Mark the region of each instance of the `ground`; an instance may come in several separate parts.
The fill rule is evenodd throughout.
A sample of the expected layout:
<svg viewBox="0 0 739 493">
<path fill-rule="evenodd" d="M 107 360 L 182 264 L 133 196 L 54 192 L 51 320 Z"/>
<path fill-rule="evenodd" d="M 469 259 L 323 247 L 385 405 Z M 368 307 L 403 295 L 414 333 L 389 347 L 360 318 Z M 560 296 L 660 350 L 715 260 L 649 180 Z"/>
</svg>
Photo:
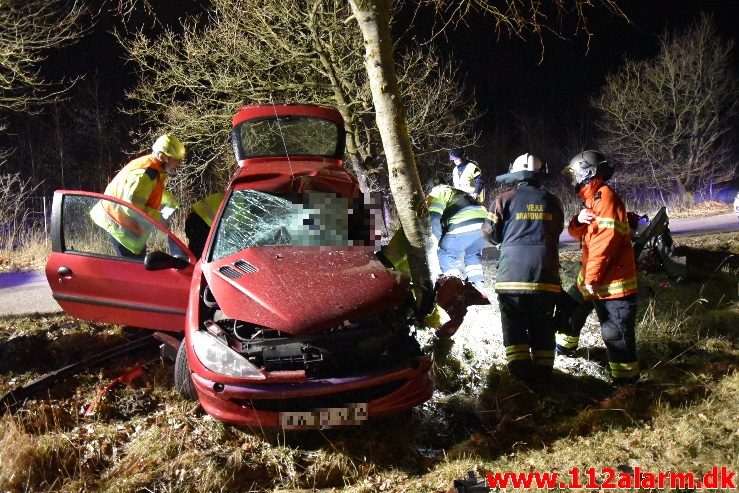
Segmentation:
<svg viewBox="0 0 739 493">
<path fill-rule="evenodd" d="M 684 471 L 703 472 L 717 465 L 739 470 L 739 429 L 736 424 L 736 403 L 739 396 L 739 280 L 737 272 L 738 233 L 679 239 L 679 246 L 692 268 L 690 280 L 676 284 L 661 273 L 643 273 L 640 278 L 638 342 L 643 375 L 638 386 L 614 389 L 606 377 L 604 351 L 595 320 L 590 320 L 583 334 L 581 357 L 556 359 L 554 380 L 547 387 L 531 390 L 512 380 L 505 371 L 497 304 L 473 308 L 452 340 L 437 340 L 429 333 L 420 334 L 436 355 L 437 391 L 432 400 L 408 413 L 355 428 L 283 434 L 267 430 L 234 428 L 207 417 L 198 404 L 182 400 L 172 389 L 172 363 L 147 350 L 73 375 L 0 416 L 0 491 L 379 491 L 446 492 L 470 470 L 479 476 L 496 471 L 567 471 L 574 467 L 611 467 L 618 470 Z M 0 393 L 84 357 L 138 336 L 137 330 L 77 321 L 63 315 L 0 319 Z M 83 414 L 108 383 L 141 364 L 146 372 L 128 385 L 117 386 L 100 399 L 90 417 Z M 577 269 L 578 253 L 570 252 L 562 254 L 563 277 L 570 280 Z"/>
</svg>

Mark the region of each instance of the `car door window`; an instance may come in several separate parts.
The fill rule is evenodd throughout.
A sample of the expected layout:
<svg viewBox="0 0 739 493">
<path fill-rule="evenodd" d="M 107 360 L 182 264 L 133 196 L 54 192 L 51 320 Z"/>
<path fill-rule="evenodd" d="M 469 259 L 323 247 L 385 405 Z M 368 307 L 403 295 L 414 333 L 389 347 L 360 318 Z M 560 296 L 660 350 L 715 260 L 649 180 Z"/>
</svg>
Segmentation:
<svg viewBox="0 0 739 493">
<path fill-rule="evenodd" d="M 77 253 L 97 256 L 118 257 L 113 241 L 117 241 L 142 258 L 147 252 L 160 251 L 167 252 L 171 255 L 187 258 L 186 254 L 170 239 L 166 233 L 155 226 L 152 219 L 131 208 L 113 201 L 84 195 L 65 195 L 62 208 L 62 217 L 63 251 L 67 253 Z M 142 260 L 134 257 L 126 259 Z"/>
</svg>

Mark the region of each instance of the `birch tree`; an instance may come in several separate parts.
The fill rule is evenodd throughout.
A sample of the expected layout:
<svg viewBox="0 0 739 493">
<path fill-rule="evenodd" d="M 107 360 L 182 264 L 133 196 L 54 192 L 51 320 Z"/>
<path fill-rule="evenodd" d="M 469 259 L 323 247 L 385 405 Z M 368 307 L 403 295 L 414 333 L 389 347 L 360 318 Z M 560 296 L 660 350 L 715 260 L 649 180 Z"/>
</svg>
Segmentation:
<svg viewBox="0 0 739 493">
<path fill-rule="evenodd" d="M 423 291 L 417 293 L 417 299 L 423 299 L 425 293 L 430 292 L 432 282 L 427 255 L 432 249 L 427 207 L 406 121 L 404 107 L 396 75 L 392 40 L 390 30 L 390 11 L 393 0 L 349 0 L 352 10 L 361 30 L 365 48 L 365 62 L 375 110 L 376 119 L 387 161 L 390 188 L 394 198 L 400 222 L 408 242 L 407 256 L 412 279 Z"/>
</svg>

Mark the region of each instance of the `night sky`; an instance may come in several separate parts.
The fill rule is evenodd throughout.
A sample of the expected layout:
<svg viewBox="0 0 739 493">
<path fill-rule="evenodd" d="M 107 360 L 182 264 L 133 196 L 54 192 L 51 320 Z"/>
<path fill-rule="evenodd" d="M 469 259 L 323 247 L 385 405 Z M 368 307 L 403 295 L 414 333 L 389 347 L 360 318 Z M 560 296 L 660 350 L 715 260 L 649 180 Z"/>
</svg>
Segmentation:
<svg viewBox="0 0 739 493">
<path fill-rule="evenodd" d="M 589 27 L 593 35 L 588 48 L 587 38 L 583 33 L 563 39 L 550 34 L 544 34 L 544 55 L 538 40 L 532 36 L 525 40 L 503 36 L 498 41 L 488 19 L 472 17 L 448 36 L 448 50 L 453 60 L 458 60 L 467 74 L 469 85 L 473 87 L 480 105 L 487 110 L 487 118 L 504 117 L 506 111 L 519 111 L 542 109 L 556 119 L 566 119 L 570 106 L 593 95 L 604 82 L 606 75 L 617 70 L 624 57 L 637 58 L 651 57 L 658 53 L 658 36 L 666 29 L 682 29 L 690 25 L 704 12 L 712 14 L 720 35 L 725 38 L 736 38 L 739 33 L 739 0 L 633 0 L 621 2 L 630 22 L 602 10 L 590 10 Z M 735 66 L 739 77 L 739 50 L 734 49 Z"/>
<path fill-rule="evenodd" d="M 579 118 L 578 112 L 602 85 L 607 74 L 616 70 L 625 56 L 641 58 L 657 55 L 659 35 L 667 28 L 684 28 L 696 20 L 702 12 L 712 13 L 720 34 L 726 38 L 736 38 L 739 33 L 739 0 L 627 0 L 620 2 L 630 21 L 614 16 L 603 9 L 589 9 L 590 44 L 582 32 L 574 35 L 573 18 L 563 29 L 564 39 L 545 32 L 543 37 L 544 55 L 539 40 L 533 35 L 525 39 L 497 36 L 490 18 L 473 15 L 435 40 L 442 48 L 447 57 L 459 66 L 485 115 L 481 124 L 482 137 L 491 127 L 504 125 L 513 115 L 542 114 L 564 128 L 572 118 Z M 63 56 L 50 57 L 48 65 L 52 73 L 71 71 L 69 75 L 96 71 L 111 97 L 123 101 L 123 91 L 136 82 L 133 68 L 124 64 L 122 51 L 109 31 L 123 28 L 122 21 L 108 14 L 101 16 L 93 34 L 76 45 L 64 50 Z M 153 2 L 158 14 L 177 25 L 176 19 L 190 13 L 203 12 L 199 0 L 159 0 Z M 414 38 L 406 36 L 406 42 L 423 41 L 429 37 L 423 26 L 433 21 L 427 12 L 418 16 L 420 26 Z M 129 20 L 129 29 L 144 28 L 157 31 L 150 18 L 140 16 Z M 734 55 L 736 70 L 739 77 L 739 51 L 735 48 Z"/>
</svg>

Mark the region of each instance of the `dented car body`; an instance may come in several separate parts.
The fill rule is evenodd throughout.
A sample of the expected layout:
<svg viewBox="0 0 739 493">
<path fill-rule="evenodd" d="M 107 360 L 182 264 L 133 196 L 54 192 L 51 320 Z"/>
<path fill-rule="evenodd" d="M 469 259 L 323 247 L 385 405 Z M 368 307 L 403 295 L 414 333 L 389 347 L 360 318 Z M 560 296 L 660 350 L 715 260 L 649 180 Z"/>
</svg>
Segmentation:
<svg viewBox="0 0 739 493">
<path fill-rule="evenodd" d="M 239 165 L 230 182 L 199 262 L 180 240 L 133 205 L 91 192 L 57 191 L 53 207 L 53 246 L 46 273 L 55 298 L 66 312 L 79 318 L 184 333 L 175 364 L 175 385 L 186 397 L 198 397 L 206 412 L 225 422 L 287 429 L 318 428 L 352 424 L 402 411 L 428 400 L 433 390 L 430 355 L 422 350 L 415 337 L 415 309 L 408 276 L 389 268 L 376 256 L 372 208 L 361 196 L 356 179 L 343 168 L 344 136 L 343 121 L 335 109 L 314 105 L 261 105 L 242 108 L 233 118 L 232 142 Z M 89 210 L 103 199 L 123 205 L 152 224 L 145 260 L 116 257 L 89 218 Z"/>
</svg>

